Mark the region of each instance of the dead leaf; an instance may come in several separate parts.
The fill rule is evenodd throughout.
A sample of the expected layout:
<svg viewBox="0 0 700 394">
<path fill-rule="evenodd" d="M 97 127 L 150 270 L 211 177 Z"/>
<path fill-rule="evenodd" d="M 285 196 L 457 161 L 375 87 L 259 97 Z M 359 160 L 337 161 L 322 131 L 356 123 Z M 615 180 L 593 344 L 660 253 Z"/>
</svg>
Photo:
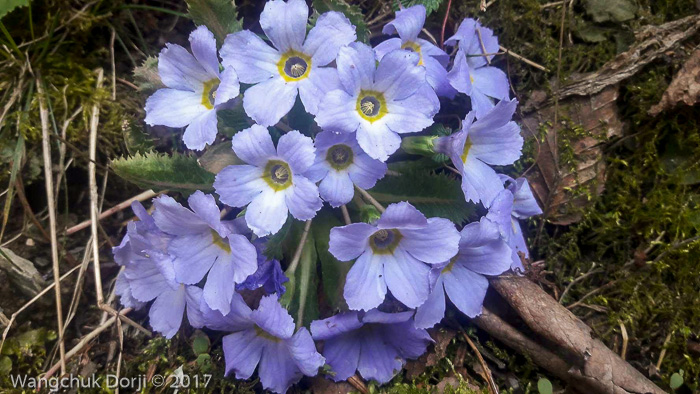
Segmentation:
<svg viewBox="0 0 700 394">
<path fill-rule="evenodd" d="M 697 47 L 680 70 L 674 77 L 670 85 L 664 93 L 660 102 L 649 110 L 650 115 L 655 116 L 663 111 L 674 108 L 678 103 L 683 103 L 689 106 L 694 105 L 700 101 L 700 47 Z"/>
<path fill-rule="evenodd" d="M 11 282 L 23 293 L 28 296 L 33 297 L 37 295 L 46 285 L 45 281 L 37 270 L 32 262 L 16 254 L 11 249 L 0 247 L 0 269 L 6 271 Z"/>
<path fill-rule="evenodd" d="M 321 376 L 316 376 L 310 380 L 310 390 L 312 393 L 323 394 L 347 394 L 352 393 L 357 391 L 352 385 L 345 381 L 338 382 L 334 382 L 328 379 Z"/>
<path fill-rule="evenodd" d="M 428 351 L 419 358 L 415 360 L 409 360 L 406 365 L 407 377 L 409 379 L 413 379 L 425 372 L 426 368 L 437 365 L 439 361 L 446 357 L 447 348 L 457 334 L 457 331 L 447 328 L 437 328 L 433 329 L 428 329 L 429 333 L 435 342 L 428 350 Z"/>
<path fill-rule="evenodd" d="M 619 117 L 616 101 L 618 94 L 618 86 L 606 87 L 602 92 L 589 97 L 572 97 L 559 103 L 559 120 L 566 119 L 570 126 L 579 124 L 584 131 L 584 136 L 569 142 L 574 155 L 575 169 L 570 168 L 560 162 L 561 149 L 554 149 L 554 135 L 560 128 L 562 124 L 554 125 L 554 105 L 544 107 L 522 119 L 524 130 L 532 139 L 541 126 L 546 125 L 550 130 L 545 141 L 539 144 L 539 150 L 536 154 L 536 166 L 526 174 L 535 195 L 544 209 L 546 218 L 554 224 L 567 225 L 580 220 L 582 212 L 581 208 L 593 202 L 593 197 L 600 195 L 604 189 L 606 164 L 603 155 L 603 148 L 610 139 L 622 135 L 624 126 Z M 561 145 L 560 137 L 556 145 Z"/>
</svg>

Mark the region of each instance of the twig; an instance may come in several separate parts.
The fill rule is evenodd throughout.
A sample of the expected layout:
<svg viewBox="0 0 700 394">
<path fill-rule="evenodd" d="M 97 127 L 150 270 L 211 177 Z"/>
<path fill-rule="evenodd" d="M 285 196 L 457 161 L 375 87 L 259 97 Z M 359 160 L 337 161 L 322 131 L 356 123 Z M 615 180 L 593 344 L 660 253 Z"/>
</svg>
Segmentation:
<svg viewBox="0 0 700 394">
<path fill-rule="evenodd" d="M 552 150 L 555 163 L 555 169 L 558 173 L 559 167 L 558 142 L 558 133 L 556 129 L 558 128 L 559 89 L 556 90 L 554 100 L 554 116 L 553 127 L 554 129 Z M 564 26 L 566 18 L 566 11 L 567 7 L 565 2 L 562 7 L 560 31 L 559 39 L 558 58 L 556 78 L 557 88 L 561 82 L 560 75 L 561 77 L 561 68 L 563 48 L 564 30 Z"/>
<path fill-rule="evenodd" d="M 499 49 L 504 52 L 508 55 L 521 61 L 531 66 L 541 70 L 545 72 L 550 72 L 550 70 L 543 66 L 518 54 L 502 46 L 499 46 Z"/>
<path fill-rule="evenodd" d="M 368 201 L 373 205 L 381 212 L 385 212 L 385 208 L 365 190 L 356 186 L 355 185 L 356 190 Z"/>
<path fill-rule="evenodd" d="M 673 331 L 671 331 L 666 337 L 662 346 L 662 349 L 660 353 L 659 358 L 655 366 L 657 371 L 661 369 L 661 366 L 666 354 L 667 350 L 667 346 L 670 341 L 671 337 L 672 337 Z"/>
<path fill-rule="evenodd" d="M 569 0 L 564 0 L 562 1 L 557 1 L 544 4 L 540 6 L 540 9 L 544 9 L 561 5 L 567 2 Z"/>
<path fill-rule="evenodd" d="M 99 215 L 98 220 L 101 220 L 127 208 L 135 201 L 143 201 L 151 198 L 163 193 L 162 192 L 157 193 L 151 190 L 143 192 L 138 195 L 126 200 L 103 212 Z M 66 230 L 66 234 L 69 235 L 73 234 L 90 226 L 93 220 L 86 220 L 76 225 L 71 227 Z"/>
<path fill-rule="evenodd" d="M 347 380 L 349 384 L 350 384 L 359 391 L 363 394 L 368 394 L 369 392 L 368 388 L 362 380 L 358 375 L 354 375 L 347 379 Z"/>
<path fill-rule="evenodd" d="M 623 360 L 626 360 L 626 355 L 629 338 L 628 335 L 626 328 L 623 322 L 620 322 L 620 326 L 622 338 L 623 339 L 621 351 L 620 356 Z"/>
<path fill-rule="evenodd" d="M 341 207 L 340 207 L 343 217 L 345 224 L 348 225 L 352 223 L 351 219 L 349 215 L 348 209 L 347 209 L 346 205 L 341 205 Z"/>
<path fill-rule="evenodd" d="M 299 245 L 298 245 L 292 260 L 286 271 L 288 277 L 294 273 L 296 269 L 301 258 L 301 255 L 311 226 L 312 220 L 307 220 L 300 239 Z"/>
<path fill-rule="evenodd" d="M 469 345 L 476 356 L 481 366 L 484 371 L 484 377 L 488 384 L 490 394 L 498 394 L 499 392 L 498 388 L 493 379 L 492 373 L 489 368 L 480 352 L 476 346 L 469 337 L 461 325 L 458 324 L 458 326 L 462 335 Z"/>
<path fill-rule="evenodd" d="M 441 29 L 441 38 L 440 45 L 441 49 L 444 49 L 445 35 L 446 26 L 447 24 L 450 11 L 452 2 L 452 0 L 448 0 L 447 6 Z"/>
<path fill-rule="evenodd" d="M 99 261 L 99 240 L 97 223 L 99 214 L 98 209 L 98 192 L 97 187 L 95 162 L 96 158 L 97 130 L 99 123 L 99 103 L 95 103 L 92 108 L 90 123 L 89 154 L 90 162 L 88 163 L 90 203 L 91 231 L 93 240 L 92 247 L 95 286 L 96 290 L 97 304 L 101 309 L 104 298 L 101 279 L 101 271 Z M 103 82 L 104 74 L 103 70 L 99 68 L 97 78 L 96 89 L 101 88 Z"/>
<path fill-rule="evenodd" d="M 54 282 L 55 296 L 57 316 L 58 342 L 60 358 L 60 364 L 62 375 L 66 370 L 66 365 L 65 346 L 63 340 L 63 314 L 61 300 L 60 274 L 55 210 L 54 201 L 54 192 L 51 153 L 49 138 L 49 116 L 45 101 L 45 93 L 43 90 L 41 77 L 38 69 L 36 72 L 36 85 L 38 94 L 40 109 L 40 116 L 42 132 L 42 145 L 44 168 L 45 184 L 47 200 L 47 207 L 49 215 L 51 248 L 51 252 Z"/>
</svg>

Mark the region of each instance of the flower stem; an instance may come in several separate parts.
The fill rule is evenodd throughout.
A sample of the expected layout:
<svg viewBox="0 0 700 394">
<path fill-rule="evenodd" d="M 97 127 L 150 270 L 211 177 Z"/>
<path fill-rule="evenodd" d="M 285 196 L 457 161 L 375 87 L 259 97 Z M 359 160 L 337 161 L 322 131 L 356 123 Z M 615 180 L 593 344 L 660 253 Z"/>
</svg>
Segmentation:
<svg viewBox="0 0 700 394">
<path fill-rule="evenodd" d="M 385 210 L 385 208 L 365 190 L 356 186 L 355 185 L 356 190 L 368 201 L 378 209 L 382 214 Z"/>
</svg>

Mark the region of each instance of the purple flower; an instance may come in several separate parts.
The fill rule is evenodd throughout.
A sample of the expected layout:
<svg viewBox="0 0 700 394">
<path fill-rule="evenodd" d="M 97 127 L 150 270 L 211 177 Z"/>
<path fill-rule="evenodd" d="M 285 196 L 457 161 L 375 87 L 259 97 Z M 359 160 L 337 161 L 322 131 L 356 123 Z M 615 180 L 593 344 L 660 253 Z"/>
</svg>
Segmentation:
<svg viewBox="0 0 700 394">
<path fill-rule="evenodd" d="M 329 131 L 325 131 L 316 135 L 315 144 L 317 149 L 315 162 L 305 175 L 313 182 L 320 182 L 319 188 L 321 197 L 335 207 L 345 204 L 351 201 L 354 195 L 354 185 L 364 189 L 374 188 L 376 181 L 384 176 L 387 170 L 387 165 L 381 161 L 373 159 L 366 154 L 360 147 L 352 134 L 340 134 Z"/>
<path fill-rule="evenodd" d="M 398 313 L 384 313 L 375 309 L 365 313 L 350 311 L 322 320 L 311 322 L 311 329 L 314 339 L 325 341 L 323 353 L 334 374 L 330 377 L 335 381 L 345 380 L 352 376 L 356 370 L 367 380 L 375 380 L 381 384 L 386 383 L 401 370 L 407 358 L 412 359 L 420 357 L 432 341 L 426 330 L 416 328 L 412 318 L 413 311 Z"/>
<path fill-rule="evenodd" d="M 278 232 L 286 221 L 289 213 L 298 220 L 308 220 L 313 218 L 322 205 L 318 187 L 303 175 L 313 164 L 315 157 L 315 150 L 312 140 L 295 130 L 288 132 L 280 138 L 276 150 L 267 129 L 257 124 L 234 135 L 232 139 L 232 146 L 236 155 L 248 165 L 230 165 L 217 174 L 214 186 L 222 202 L 230 206 L 241 207 L 247 206 L 245 214 L 246 222 L 256 235 L 263 236 Z"/>
<path fill-rule="evenodd" d="M 434 91 L 426 82 L 425 68 L 417 65 L 420 57 L 417 53 L 401 50 L 395 50 L 385 55 L 377 66 L 373 50 L 365 44 L 353 43 L 348 46 L 341 48 L 336 63 L 342 88 L 328 92 L 319 107 L 316 122 L 325 130 L 355 134 L 361 148 L 372 158 L 384 161 L 399 148 L 401 141 L 399 133 L 419 132 L 433 123 L 433 117 L 439 109 L 439 101 Z"/>
<path fill-rule="evenodd" d="M 440 322 L 445 313 L 445 292 L 456 308 L 471 318 L 481 314 L 483 302 L 488 286 L 488 281 L 485 276 L 498 275 L 509 269 L 511 262 L 511 250 L 506 243 L 500 236 L 498 226 L 483 217 L 480 222 L 473 222 L 463 228 L 459 244 L 459 253 L 449 261 L 433 267 L 430 280 L 434 283 L 432 291 L 425 303 L 417 308 L 415 319 L 416 327 L 423 328 L 429 328 Z"/>
<path fill-rule="evenodd" d="M 457 169 L 462 174 L 462 189 L 468 201 L 481 202 L 487 207 L 502 189 L 502 184 L 497 173 L 488 165 L 510 165 L 520 158 L 523 142 L 519 126 L 511 119 L 517 105 L 517 100 L 502 100 L 489 112 L 483 117 L 475 121 L 475 111 L 469 113 L 463 123 L 462 130 L 449 136 L 438 138 L 435 143 L 435 150 L 448 155 Z"/>
<path fill-rule="evenodd" d="M 378 59 L 382 59 L 386 54 L 394 50 L 403 49 L 415 52 L 419 55 L 418 66 L 424 66 L 426 70 L 426 80 L 439 96 L 446 96 L 452 98 L 456 93 L 447 80 L 447 72 L 446 68 L 449 61 L 449 56 L 443 50 L 426 40 L 418 38 L 426 19 L 426 8 L 421 4 L 397 11 L 395 20 L 385 25 L 382 31 L 385 34 L 398 34 L 400 38 L 391 38 L 377 45 L 374 49 Z"/>
<path fill-rule="evenodd" d="M 233 297 L 229 313 L 225 315 L 205 308 L 203 312 L 205 326 L 215 330 L 233 332 L 222 339 L 227 375 L 234 372 L 237 379 L 249 379 L 258 366 L 258 374 L 264 388 L 279 393 L 284 393 L 293 384 L 299 381 L 303 375 L 315 376 L 326 361 L 317 351 L 312 338 L 307 329 L 303 327 L 294 333 L 294 320 L 279 303 L 276 296 L 266 296 L 261 299 L 258 309 L 252 311 L 237 292 Z"/>
<path fill-rule="evenodd" d="M 283 283 L 290 281 L 285 275 L 278 260 L 274 259 L 268 259 L 264 254 L 264 242 L 257 240 L 254 244 L 257 250 L 258 268 L 256 272 L 251 275 L 242 283 L 236 286 L 238 290 L 254 290 L 263 287 L 267 294 L 277 293 L 278 296 L 282 296 L 286 290 Z"/>
<path fill-rule="evenodd" d="M 494 55 L 483 56 L 487 54 L 496 54 L 499 50 L 498 38 L 494 35 L 492 30 L 484 27 L 478 22 L 472 19 L 465 19 L 460 25 L 456 34 L 445 41 L 445 45 L 454 46 L 459 44 L 459 49 L 455 58 L 454 64 L 447 76 L 448 81 L 457 91 L 469 95 L 477 118 L 485 116 L 494 106 L 492 99 L 509 100 L 509 84 L 506 74 L 501 70 L 488 64 Z"/>
<path fill-rule="evenodd" d="M 237 232 L 236 223 L 220 220 L 221 214 L 213 196 L 197 191 L 188 198 L 189 210 L 168 196 L 161 196 L 155 200 L 154 220 L 160 230 L 173 236 L 168 247 L 168 253 L 172 256 L 175 278 L 179 283 L 196 284 L 208 275 L 203 290 L 203 298 L 210 308 L 227 313 L 234 290 L 234 284 L 242 282 L 257 270 L 257 257 L 255 248 L 246 237 Z"/>
<path fill-rule="evenodd" d="M 519 178 L 515 180 L 505 175 L 500 175 L 502 181 L 506 183 L 507 187 L 497 195 L 489 208 L 486 218 L 497 224 L 502 237 L 508 244 L 512 250 L 512 261 L 511 268 L 515 271 L 523 272 L 524 270 L 520 254 L 525 258 L 529 258 L 529 253 L 525 238 L 518 220 L 541 214 L 542 212 L 534 197 L 527 181 L 525 178 Z"/>
<path fill-rule="evenodd" d="M 457 254 L 459 234 L 453 223 L 446 219 L 438 218 L 427 218 L 409 203 L 402 202 L 390 205 L 374 225 L 363 223 L 356 223 L 331 229 L 329 251 L 338 259 L 342 261 L 357 260 L 348 273 L 344 290 L 344 296 L 351 310 L 369 310 L 381 304 L 385 297 L 388 288 L 395 298 L 410 308 L 415 308 L 425 301 L 429 293 L 429 264 L 437 264 L 448 260 Z"/>
<path fill-rule="evenodd" d="M 163 233 L 156 227 L 152 217 L 148 214 L 140 203 L 134 201 L 132 208 L 141 221 L 129 223 L 126 236 L 119 247 L 114 248 L 115 261 L 125 267 L 116 279 L 115 292 L 120 296 L 122 304 L 127 307 L 140 308 L 150 301 L 155 300 L 149 311 L 149 317 L 152 328 L 161 333 L 167 338 L 174 336 L 181 324 L 185 308 L 191 325 L 195 327 L 202 327 L 199 308 L 202 292 L 197 286 L 187 286 L 176 282 L 171 258 L 164 251 L 171 237 Z"/>
<path fill-rule="evenodd" d="M 167 44 L 159 55 L 158 68 L 160 79 L 168 87 L 157 91 L 145 101 L 146 123 L 150 125 L 161 125 L 178 128 L 187 126 L 182 139 L 189 149 L 202 150 L 206 145 L 214 142 L 217 132 L 217 119 L 216 112 L 230 100 L 239 95 L 239 80 L 233 68 L 227 68 L 220 73 L 215 39 L 212 33 L 204 26 L 200 26 L 189 36 L 192 54 L 178 44 Z"/>
<path fill-rule="evenodd" d="M 291 0 L 287 1 L 275 0 L 266 3 L 260 18 L 261 27 L 275 48 L 267 44 L 253 32 L 246 30 L 235 33 L 227 37 L 221 51 L 224 66 L 234 68 L 238 74 L 241 82 L 254 85 L 245 91 L 243 105 L 247 114 L 259 124 L 269 126 L 276 124 L 292 107 L 298 94 L 308 113 L 316 114 L 320 102 L 326 92 L 340 87 L 337 72 L 334 68 L 325 67 L 336 58 L 339 48 L 350 43 L 356 39 L 355 28 L 343 14 L 338 12 L 327 12 L 318 17 L 315 27 L 310 30 L 307 37 L 306 30 L 309 9 L 304 0 Z"/>
</svg>

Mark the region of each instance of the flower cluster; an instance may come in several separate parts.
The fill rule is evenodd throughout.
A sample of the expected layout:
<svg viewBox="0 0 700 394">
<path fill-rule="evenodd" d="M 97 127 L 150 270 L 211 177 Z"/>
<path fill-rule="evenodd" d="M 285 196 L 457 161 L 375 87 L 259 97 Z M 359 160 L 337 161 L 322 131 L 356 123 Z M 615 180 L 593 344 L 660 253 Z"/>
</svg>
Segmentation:
<svg viewBox="0 0 700 394">
<path fill-rule="evenodd" d="M 152 216 L 139 204 L 132 206 L 139 220 L 128 224 L 126 236 L 113 253 L 122 269 L 115 286 L 125 307 L 144 308 L 153 300 L 149 312 L 151 326 L 169 339 L 179 330 L 185 309 L 190 325 L 228 332 L 222 340 L 227 373 L 246 380 L 257 370 L 263 387 L 282 393 L 305 375 L 314 377 L 325 364 L 331 379 L 343 381 L 356 373 L 384 384 L 399 372 L 407 359 L 420 357 L 432 340 L 426 331 L 445 317 L 446 295 L 457 309 L 470 318 L 480 315 L 490 276 L 522 271 L 528 248 L 517 220 L 542 213 L 525 179 L 498 174 L 492 166 L 510 165 L 520 158 L 523 142 L 518 125 L 512 119 L 518 103 L 510 97 L 506 74 L 491 64 L 500 47 L 496 35 L 476 21 L 467 18 L 444 44 L 456 48 L 451 56 L 434 43 L 419 37 L 427 14 L 422 5 L 401 9 L 382 33 L 396 35 L 373 47 L 356 41 L 355 26 L 340 12 L 321 13 L 307 34 L 309 8 L 304 0 L 267 1 L 259 21 L 265 37 L 245 29 L 227 36 L 219 52 L 213 34 L 202 25 L 190 35 L 191 53 L 181 46 L 168 44 L 159 56 L 158 71 L 165 86 L 146 101 L 146 124 L 185 128 L 183 142 L 189 149 L 201 150 L 217 141 L 217 110 L 241 104 L 253 125 L 232 135 L 231 146 L 238 162 L 219 171 L 212 186 L 217 197 L 198 191 L 188 197 L 188 209 L 167 195 L 156 198 Z M 267 244 L 292 218 L 310 225 L 326 201 L 331 208 L 340 208 L 347 225 L 330 228 L 328 251 L 341 264 L 352 264 L 344 280 L 342 313 L 311 322 L 296 322 L 281 300 L 287 280 L 280 261 L 264 257 Z M 425 156 L 447 155 L 444 165 L 459 173 L 466 203 L 473 204 L 482 215 L 465 224 L 426 215 L 410 201 L 396 200 L 384 208 L 366 191 L 386 176 L 400 175 L 386 164 L 407 140 L 406 133 L 421 133 L 426 142 Z M 468 97 L 472 106 L 457 131 L 439 137 L 428 132 L 444 100 L 463 100 Z M 270 133 L 294 107 L 297 98 L 317 127 L 305 132 L 279 126 L 283 133 Z M 367 205 L 379 211 L 374 215 L 348 214 L 350 203 L 360 210 Z M 289 274 L 294 272 L 296 262 L 285 261 Z"/>
</svg>

